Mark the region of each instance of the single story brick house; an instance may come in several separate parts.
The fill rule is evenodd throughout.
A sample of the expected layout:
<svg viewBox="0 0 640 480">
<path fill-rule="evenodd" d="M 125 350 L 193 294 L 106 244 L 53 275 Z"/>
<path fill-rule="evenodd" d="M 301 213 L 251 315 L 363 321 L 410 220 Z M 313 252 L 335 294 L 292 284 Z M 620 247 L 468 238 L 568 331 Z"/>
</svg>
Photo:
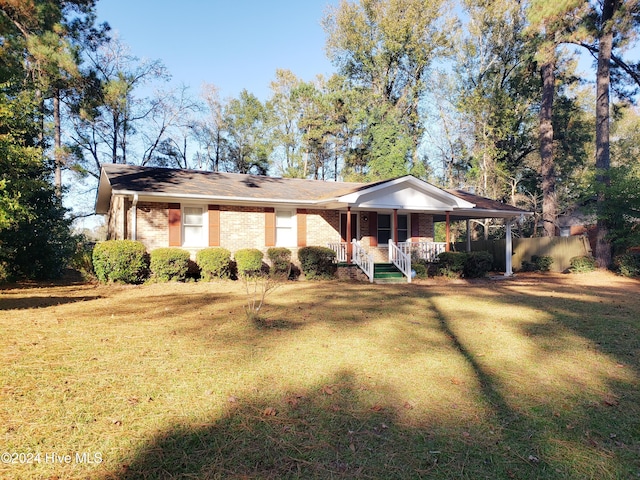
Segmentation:
<svg viewBox="0 0 640 480">
<path fill-rule="evenodd" d="M 298 248 L 306 246 L 328 246 L 335 250 L 340 261 L 357 264 L 369 276 L 376 262 L 393 262 L 410 279 L 410 258 L 412 254 L 431 258 L 448 247 L 449 242 L 434 243 L 434 222 L 457 220 L 476 218 L 497 218 L 514 219 L 529 212 L 460 190 L 444 190 L 411 176 L 369 183 L 353 183 L 281 178 L 229 173 L 108 164 L 102 167 L 96 203 L 96 213 L 107 215 L 108 239 L 129 239 L 141 241 L 149 251 L 162 247 L 180 247 L 195 253 L 200 249 L 212 246 L 224 247 L 233 252 L 242 248 L 256 248 L 264 251 L 273 246 L 287 247 L 295 253 Z M 510 222 L 506 221 L 510 240 Z M 509 264 L 506 274 L 511 275 Z"/>
</svg>

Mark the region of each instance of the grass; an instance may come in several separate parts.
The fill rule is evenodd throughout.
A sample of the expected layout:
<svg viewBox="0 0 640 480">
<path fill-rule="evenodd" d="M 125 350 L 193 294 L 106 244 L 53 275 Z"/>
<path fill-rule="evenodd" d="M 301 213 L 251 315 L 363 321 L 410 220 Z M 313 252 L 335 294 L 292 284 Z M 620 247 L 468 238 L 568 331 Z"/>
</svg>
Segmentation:
<svg viewBox="0 0 640 480">
<path fill-rule="evenodd" d="M 262 318 L 250 322 L 245 315 L 246 294 L 240 282 L 156 284 L 142 286 L 24 285 L 0 290 L 0 449 L 17 463 L 0 463 L 0 478 L 44 479 L 233 478 L 639 479 L 640 473 L 640 282 L 597 272 L 582 275 L 530 274 L 503 281 L 425 281 L 407 285 L 378 285 L 332 282 L 291 282 L 270 293 Z"/>
</svg>

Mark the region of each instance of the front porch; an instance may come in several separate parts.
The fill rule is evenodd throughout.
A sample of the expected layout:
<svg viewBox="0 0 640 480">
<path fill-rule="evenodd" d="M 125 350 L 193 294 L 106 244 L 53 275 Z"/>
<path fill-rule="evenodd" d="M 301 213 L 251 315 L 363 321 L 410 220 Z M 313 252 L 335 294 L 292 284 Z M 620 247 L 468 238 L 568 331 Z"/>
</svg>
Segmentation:
<svg viewBox="0 0 640 480">
<path fill-rule="evenodd" d="M 386 278 L 406 278 L 407 283 L 411 283 L 412 277 L 411 263 L 421 260 L 430 263 L 436 263 L 440 253 L 446 251 L 446 242 L 396 242 L 389 240 L 388 246 L 369 248 L 372 252 L 363 247 L 359 241 L 353 240 L 350 244 L 346 242 L 330 243 L 326 245 L 336 253 L 336 262 L 356 266 L 363 272 L 371 283 Z M 383 252 L 387 254 L 382 257 Z"/>
<path fill-rule="evenodd" d="M 335 251 L 337 261 L 357 265 L 372 283 L 375 279 L 375 264 L 386 263 L 394 265 L 410 284 L 412 277 L 412 263 L 421 260 L 435 264 L 440 253 L 448 251 L 451 245 L 450 225 L 452 221 L 467 221 L 467 249 L 470 250 L 470 219 L 499 218 L 504 219 L 507 243 L 505 250 L 507 261 L 505 276 L 512 276 L 511 257 L 511 225 L 518 217 L 530 213 L 509 205 L 459 190 L 443 190 L 413 177 L 403 177 L 357 190 L 341 197 L 331 204 L 338 212 L 338 225 L 339 241 L 327 245 Z M 444 222 L 446 226 L 445 242 L 435 242 L 435 222 Z"/>
</svg>

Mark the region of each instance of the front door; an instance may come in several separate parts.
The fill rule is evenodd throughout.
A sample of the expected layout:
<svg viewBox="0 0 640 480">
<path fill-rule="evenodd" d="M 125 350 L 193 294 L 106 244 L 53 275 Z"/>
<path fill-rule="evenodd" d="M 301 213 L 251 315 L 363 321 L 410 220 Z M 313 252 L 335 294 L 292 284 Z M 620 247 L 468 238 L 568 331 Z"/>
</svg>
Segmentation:
<svg viewBox="0 0 640 480">
<path fill-rule="evenodd" d="M 351 213 L 351 234 L 348 239 L 346 234 L 347 224 L 347 213 L 341 213 L 340 222 L 340 233 L 342 241 L 348 243 L 353 239 L 359 239 L 357 225 L 357 220 L 358 216 L 357 213 Z"/>
</svg>

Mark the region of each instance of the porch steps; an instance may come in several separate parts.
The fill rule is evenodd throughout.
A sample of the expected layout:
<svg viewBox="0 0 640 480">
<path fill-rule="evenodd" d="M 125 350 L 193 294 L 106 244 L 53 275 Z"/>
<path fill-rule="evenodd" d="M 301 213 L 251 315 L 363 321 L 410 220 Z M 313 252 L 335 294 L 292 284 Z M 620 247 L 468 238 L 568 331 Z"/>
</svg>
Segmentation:
<svg viewBox="0 0 640 480">
<path fill-rule="evenodd" d="M 403 274 L 399 271 L 395 265 L 391 263 L 375 263 L 374 266 L 374 283 L 403 283 L 407 281 Z"/>
</svg>

